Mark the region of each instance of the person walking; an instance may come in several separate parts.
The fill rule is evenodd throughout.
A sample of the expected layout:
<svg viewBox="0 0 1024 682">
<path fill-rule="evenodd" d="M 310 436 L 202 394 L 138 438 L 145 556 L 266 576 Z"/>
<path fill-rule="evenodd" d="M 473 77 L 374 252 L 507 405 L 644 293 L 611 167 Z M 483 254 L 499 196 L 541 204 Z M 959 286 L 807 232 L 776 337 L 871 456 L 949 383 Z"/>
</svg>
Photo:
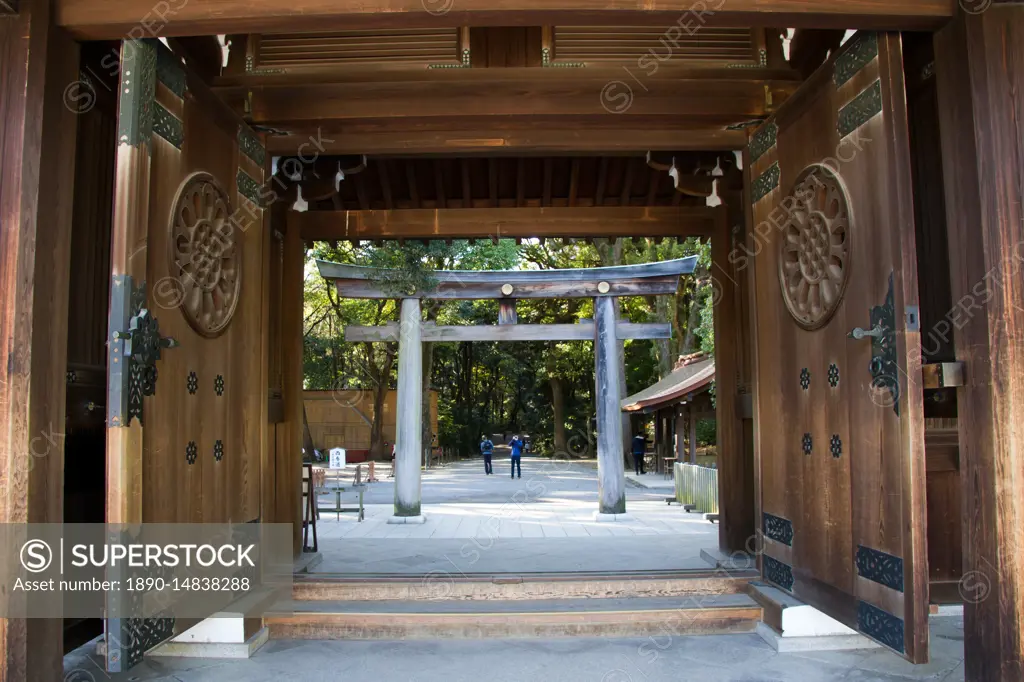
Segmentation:
<svg viewBox="0 0 1024 682">
<path fill-rule="evenodd" d="M 634 437 L 632 441 L 632 454 L 634 462 L 634 466 L 636 475 L 640 475 L 644 474 L 644 457 L 648 441 L 644 435 L 638 432 Z"/>
<path fill-rule="evenodd" d="M 492 465 L 493 443 L 491 440 L 484 435 L 481 436 L 480 450 L 482 455 L 483 455 L 485 467 L 485 474 L 489 475 L 493 473 Z"/>
<path fill-rule="evenodd" d="M 512 439 L 509 443 L 511 450 L 511 477 L 515 479 L 518 471 L 518 478 L 521 478 L 521 457 L 524 446 L 524 441 L 520 439 L 518 435 L 514 435 Z"/>
</svg>

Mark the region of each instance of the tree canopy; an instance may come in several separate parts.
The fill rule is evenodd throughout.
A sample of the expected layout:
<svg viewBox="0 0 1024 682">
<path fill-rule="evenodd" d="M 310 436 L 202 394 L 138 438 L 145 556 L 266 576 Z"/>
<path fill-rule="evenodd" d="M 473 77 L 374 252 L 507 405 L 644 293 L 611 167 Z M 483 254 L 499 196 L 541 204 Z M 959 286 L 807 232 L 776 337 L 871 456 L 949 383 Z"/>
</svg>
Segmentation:
<svg viewBox="0 0 1024 682">
<path fill-rule="evenodd" d="M 396 296 L 433 286 L 435 270 L 491 270 L 580 268 L 661 261 L 698 254 L 700 258 L 694 276 L 683 277 L 677 295 L 621 298 L 621 318 L 634 322 L 667 322 L 673 326 L 672 339 L 625 341 L 624 353 L 628 393 L 642 390 L 670 372 L 677 356 L 700 350 L 713 351 L 713 287 L 709 273 L 710 253 L 708 245 L 697 240 L 596 240 L 592 243 L 572 240 L 527 240 L 518 246 L 514 240 L 411 243 L 386 242 L 381 245 L 316 244 L 309 254 L 305 290 L 305 388 L 320 390 L 359 388 L 374 393 L 373 405 L 359 406 L 372 423 L 371 456 L 384 455 L 379 415 L 386 391 L 396 386 L 397 343 L 348 343 L 342 333 L 346 325 L 380 325 L 398 319 L 397 300 L 344 300 L 318 275 L 313 258 L 387 269 L 380 284 Z M 424 390 L 438 391 L 439 423 L 438 443 L 467 453 L 475 451 L 481 433 L 517 432 L 530 435 L 536 449 L 580 454 L 589 450 L 592 440 L 594 366 L 592 341 L 503 343 L 491 342 L 424 343 Z M 591 299 L 523 299 L 516 302 L 519 324 L 570 323 L 594 318 Z M 492 300 L 425 301 L 424 318 L 445 325 L 497 324 L 498 304 Z M 430 442 L 429 419 L 424 420 L 426 442 Z"/>
</svg>

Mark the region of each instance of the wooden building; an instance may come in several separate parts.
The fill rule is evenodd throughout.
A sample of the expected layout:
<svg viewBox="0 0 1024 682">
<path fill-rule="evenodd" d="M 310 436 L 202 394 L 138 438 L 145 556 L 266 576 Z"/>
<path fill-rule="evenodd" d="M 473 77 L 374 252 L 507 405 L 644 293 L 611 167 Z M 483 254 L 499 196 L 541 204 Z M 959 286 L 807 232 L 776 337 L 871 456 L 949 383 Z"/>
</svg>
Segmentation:
<svg viewBox="0 0 1024 682">
<path fill-rule="evenodd" d="M 630 416 L 635 434 L 646 415 L 653 415 L 654 437 L 655 471 L 659 473 L 671 468 L 669 457 L 679 462 L 698 463 L 696 450 L 697 440 L 696 424 L 699 419 L 715 419 L 716 415 L 711 394 L 714 385 L 715 373 L 714 357 L 700 353 L 679 357 L 671 373 L 651 386 L 622 400 L 621 405 L 622 411 Z M 708 465 L 707 458 L 701 464 Z"/>
<path fill-rule="evenodd" d="M 1024 185 L 1024 6 L 998 0 L 657 0 L 360 0 L 149 2 L 97 0 L 0 0 L 0 340 L 0 522 L 275 522 L 292 524 L 299 550 L 304 242 L 316 240 L 693 237 L 710 238 L 715 289 L 715 367 L 722 549 L 743 549 L 754 537 L 762 577 L 918 663 L 928 659 L 928 601 L 938 592 L 958 592 L 965 602 L 967 680 L 1024 680 L 1024 516 L 1021 391 L 1024 380 L 1024 288 L 1019 277 Z M 41 619 L 0 621 L 0 680 L 60 679 L 61 622 Z M 163 633 L 156 628 L 113 662 L 128 668 Z"/>
<path fill-rule="evenodd" d="M 366 461 L 370 448 L 373 417 L 373 392 L 368 390 L 304 391 L 303 396 L 308 427 L 314 446 L 324 453 L 335 447 L 345 447 L 347 461 L 351 463 Z M 383 440 L 394 445 L 399 412 L 396 408 L 397 392 L 390 389 L 385 395 L 382 413 Z M 438 434 L 438 408 L 436 391 L 430 391 L 431 434 Z M 390 459 L 390 447 L 385 456 Z"/>
</svg>

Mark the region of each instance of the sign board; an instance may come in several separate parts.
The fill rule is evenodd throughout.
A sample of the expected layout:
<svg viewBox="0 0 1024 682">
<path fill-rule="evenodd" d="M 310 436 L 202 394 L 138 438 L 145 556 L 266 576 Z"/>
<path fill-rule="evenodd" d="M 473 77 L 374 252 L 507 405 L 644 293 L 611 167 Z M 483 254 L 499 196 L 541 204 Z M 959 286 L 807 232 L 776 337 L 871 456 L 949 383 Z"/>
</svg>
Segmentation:
<svg viewBox="0 0 1024 682">
<path fill-rule="evenodd" d="M 330 450 L 329 465 L 329 469 L 341 469 L 345 467 L 346 463 L 346 450 L 343 448 L 333 448 Z"/>
</svg>

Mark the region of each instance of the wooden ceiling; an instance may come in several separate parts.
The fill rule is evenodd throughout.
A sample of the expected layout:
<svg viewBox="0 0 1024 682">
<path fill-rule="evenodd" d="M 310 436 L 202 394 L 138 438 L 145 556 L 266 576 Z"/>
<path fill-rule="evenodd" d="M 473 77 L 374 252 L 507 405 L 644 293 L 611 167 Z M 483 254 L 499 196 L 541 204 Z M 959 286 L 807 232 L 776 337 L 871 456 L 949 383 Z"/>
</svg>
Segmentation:
<svg viewBox="0 0 1024 682">
<path fill-rule="evenodd" d="M 669 158 L 657 155 L 546 157 L 391 158 L 323 157 L 311 166 L 287 159 L 277 161 L 278 184 L 288 187 L 297 182 L 308 210 L 288 216 L 305 240 L 430 239 L 485 239 L 541 237 L 583 238 L 674 237 L 708 236 L 721 226 L 721 211 L 706 206 L 706 196 L 735 197 L 742 187 L 742 178 L 732 154 L 680 153 Z M 281 201 L 289 208 L 297 196 L 290 188 Z M 678 182 L 666 171 L 666 163 L 676 164 Z"/>
<path fill-rule="evenodd" d="M 316 140 L 319 151 L 329 154 L 409 155 L 414 154 L 504 155 L 639 152 L 650 150 L 725 150 L 742 148 L 746 142 L 745 126 L 766 118 L 799 84 L 801 77 L 783 58 L 779 33 L 756 29 L 706 29 L 691 35 L 679 28 L 668 33 L 638 25 L 609 29 L 599 26 L 495 27 L 419 30 L 381 30 L 232 36 L 228 66 L 213 84 L 219 95 L 256 127 L 268 133 L 267 148 L 274 155 L 296 154 L 300 146 Z"/>
<path fill-rule="evenodd" d="M 358 172 L 350 173 L 335 187 L 337 169 L 353 165 L 351 161 L 329 157 L 319 160 L 316 168 L 309 168 L 303 194 L 311 210 L 375 210 L 487 208 L 603 207 L 705 206 L 705 196 L 711 192 L 711 172 L 717 165 L 722 174 L 719 192 L 740 187 L 742 181 L 731 154 L 688 154 L 678 162 L 690 177 L 678 190 L 666 170 L 652 168 L 643 155 L 617 156 L 553 157 L 369 158 Z M 289 170 L 289 163 L 279 161 L 279 169 Z"/>
</svg>

